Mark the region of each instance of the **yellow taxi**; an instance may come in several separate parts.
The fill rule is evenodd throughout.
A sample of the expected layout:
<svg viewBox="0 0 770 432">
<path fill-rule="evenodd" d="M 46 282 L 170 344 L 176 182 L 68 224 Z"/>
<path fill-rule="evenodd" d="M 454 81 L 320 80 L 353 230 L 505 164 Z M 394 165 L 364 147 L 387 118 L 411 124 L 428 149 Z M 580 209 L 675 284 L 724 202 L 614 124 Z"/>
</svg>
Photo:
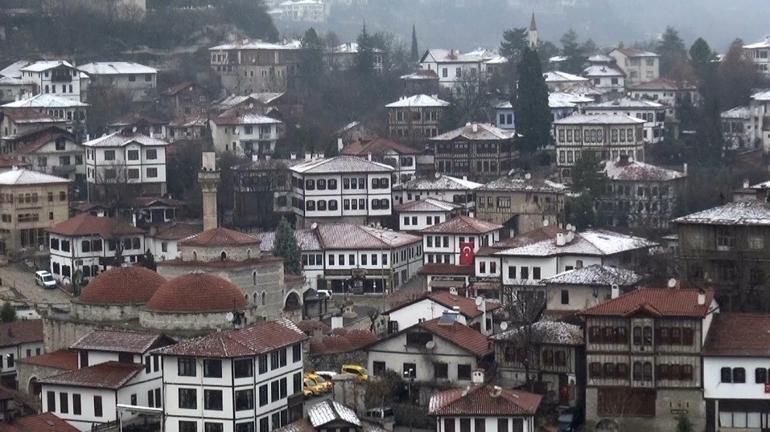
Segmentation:
<svg viewBox="0 0 770 432">
<path fill-rule="evenodd" d="M 332 390 L 332 382 L 324 379 L 323 377 L 313 372 L 305 372 L 304 377 L 305 380 L 311 380 L 316 383 L 316 384 L 323 394 Z"/>
<path fill-rule="evenodd" d="M 309 378 L 305 378 L 303 381 L 303 393 L 306 398 L 323 394 L 326 391 L 313 380 Z"/>
<path fill-rule="evenodd" d="M 354 364 L 346 364 L 341 367 L 341 373 L 345 373 L 352 374 L 356 376 L 357 380 L 362 381 L 368 381 L 369 378 L 367 370 L 363 366 Z"/>
</svg>

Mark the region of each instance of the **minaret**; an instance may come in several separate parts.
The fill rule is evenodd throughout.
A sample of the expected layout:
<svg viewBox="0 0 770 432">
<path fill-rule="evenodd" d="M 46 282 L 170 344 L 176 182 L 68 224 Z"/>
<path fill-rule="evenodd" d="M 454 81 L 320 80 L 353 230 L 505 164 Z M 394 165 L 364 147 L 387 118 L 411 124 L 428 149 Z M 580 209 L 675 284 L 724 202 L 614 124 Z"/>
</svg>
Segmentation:
<svg viewBox="0 0 770 432">
<path fill-rule="evenodd" d="M 530 49 L 537 49 L 539 42 L 538 32 L 536 24 L 534 12 L 533 11 L 531 18 L 531 22 L 528 31 L 528 41 Z"/>
<path fill-rule="evenodd" d="M 198 175 L 198 180 L 202 191 L 203 213 L 203 230 L 206 231 L 218 227 L 217 194 L 218 185 L 220 181 L 220 172 L 216 167 L 215 152 L 202 152 L 202 165 Z"/>
</svg>

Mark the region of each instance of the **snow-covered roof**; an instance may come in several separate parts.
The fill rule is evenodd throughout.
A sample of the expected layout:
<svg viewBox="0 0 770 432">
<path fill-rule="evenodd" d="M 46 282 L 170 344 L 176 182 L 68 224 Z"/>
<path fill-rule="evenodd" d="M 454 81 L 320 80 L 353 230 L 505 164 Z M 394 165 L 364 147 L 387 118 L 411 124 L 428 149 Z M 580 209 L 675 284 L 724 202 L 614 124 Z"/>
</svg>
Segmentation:
<svg viewBox="0 0 770 432">
<path fill-rule="evenodd" d="M 120 131 L 103 136 L 83 143 L 84 146 L 89 147 L 103 147 L 107 148 L 116 147 L 122 147 L 132 143 L 136 143 L 145 146 L 165 146 L 169 143 L 161 139 L 152 137 L 138 133 L 125 133 Z"/>
<path fill-rule="evenodd" d="M 499 55 L 497 55 L 487 60 L 483 63 L 490 65 L 491 63 L 492 65 L 497 64 L 505 64 L 509 61 L 506 57 Z"/>
<path fill-rule="evenodd" d="M 753 49 L 770 48 L 770 37 L 766 37 L 765 39 L 759 42 L 748 44 L 743 46 L 744 49 Z"/>
<path fill-rule="evenodd" d="M 543 74 L 546 83 L 569 82 L 577 82 L 588 81 L 588 79 L 580 76 L 561 71 L 550 71 Z"/>
<path fill-rule="evenodd" d="M 586 111 L 595 109 L 596 110 L 629 109 L 662 109 L 666 108 L 662 104 L 644 99 L 640 99 L 625 97 L 599 103 L 590 104 L 585 107 Z"/>
<path fill-rule="evenodd" d="M 407 190 L 441 191 L 456 190 L 474 190 L 484 185 L 464 179 L 441 174 L 437 177 L 425 178 L 415 178 L 399 185 L 394 186 L 394 189 Z"/>
<path fill-rule="evenodd" d="M 261 114 L 254 109 L 244 110 L 237 107 L 236 108 L 232 108 L 213 119 L 213 123 L 220 125 L 254 125 L 277 124 L 281 124 L 281 121 Z"/>
<path fill-rule="evenodd" d="M 518 247 L 504 250 L 495 254 L 505 256 L 534 256 L 541 257 L 561 255 L 576 255 L 607 256 L 619 253 L 656 246 L 656 243 L 643 238 L 627 235 L 605 230 L 591 230 L 581 233 L 574 233 L 574 237 L 571 241 L 566 241 L 563 246 L 557 246 L 557 239 L 548 239 Z M 564 236 L 569 240 L 569 233 Z"/>
<path fill-rule="evenodd" d="M 751 119 L 751 111 L 750 107 L 746 106 L 737 106 L 721 113 L 720 116 L 723 119 Z"/>
<path fill-rule="evenodd" d="M 527 329 L 524 326 L 515 328 L 490 336 L 490 339 L 497 341 L 505 341 L 510 340 L 515 341 L 519 339 L 521 333 L 525 331 L 531 331 L 532 341 L 536 343 L 558 345 L 583 345 L 584 341 L 583 331 L 579 326 L 558 321 L 541 320 L 532 324 L 531 328 Z"/>
<path fill-rule="evenodd" d="M 751 99 L 758 101 L 770 101 L 770 90 L 764 90 L 751 95 Z"/>
<path fill-rule="evenodd" d="M 643 278 L 636 273 L 630 270 L 605 265 L 595 264 L 586 267 L 565 271 L 545 280 L 546 284 L 580 285 L 601 286 L 608 286 L 617 285 L 623 287 L 633 286 Z"/>
<path fill-rule="evenodd" d="M 0 185 L 28 185 L 39 184 L 62 183 L 67 183 L 71 181 L 67 179 L 27 169 L 13 169 L 11 170 L 0 173 Z"/>
<path fill-rule="evenodd" d="M 481 48 L 480 48 L 464 53 L 457 50 L 437 49 L 429 49 L 425 57 L 430 56 L 433 58 L 436 63 L 471 63 L 484 62 L 493 59 L 499 55 L 493 51 Z"/>
<path fill-rule="evenodd" d="M 565 56 L 553 56 L 548 59 L 548 61 L 551 63 L 556 63 L 565 61 L 569 59 L 569 57 Z"/>
<path fill-rule="evenodd" d="M 323 426 L 333 422 L 340 421 L 357 426 L 361 426 L 361 422 L 353 410 L 335 401 L 325 400 L 309 408 L 307 414 L 309 420 L 316 430 L 320 430 Z"/>
<path fill-rule="evenodd" d="M 332 224 L 318 224 L 314 230 L 321 248 L 325 250 L 369 250 L 395 248 L 421 242 L 421 237 L 401 232 L 367 226 L 344 223 L 336 223 Z"/>
<path fill-rule="evenodd" d="M 59 60 L 54 61 L 41 61 L 33 62 L 19 69 L 22 71 L 29 72 L 40 72 L 52 69 L 60 66 L 64 66 L 70 68 L 74 68 L 74 66 L 67 61 Z"/>
<path fill-rule="evenodd" d="M 605 172 L 610 180 L 623 181 L 670 181 L 686 177 L 685 173 L 633 160 L 627 161 L 613 161 L 605 163 Z"/>
<path fill-rule="evenodd" d="M 21 78 L 22 74 L 21 69 L 29 65 L 32 62 L 25 60 L 19 60 L 7 66 L 0 71 L 0 76 L 15 78 Z"/>
<path fill-rule="evenodd" d="M 549 106 L 551 109 L 564 108 L 572 108 L 576 107 L 580 104 L 586 104 L 594 102 L 594 99 L 584 96 L 561 92 L 553 92 L 549 94 Z M 510 107 L 510 102 L 508 102 L 508 103 Z"/>
<path fill-rule="evenodd" d="M 336 46 L 332 49 L 332 53 L 337 54 L 356 54 L 359 50 L 359 46 L 357 42 L 350 42 L 348 43 L 344 43 L 340 45 Z M 375 52 L 383 52 L 382 50 L 377 48 L 373 48 L 372 51 Z"/>
<path fill-rule="evenodd" d="M 398 212 L 450 212 L 460 207 L 460 205 L 443 201 L 429 197 L 428 198 L 412 201 L 396 206 L 395 210 Z"/>
<path fill-rule="evenodd" d="M 89 104 L 48 93 L 49 94 L 44 93 L 28 98 L 8 103 L 1 106 L 4 108 L 61 108 L 65 109 L 68 108 L 89 107 Z"/>
<path fill-rule="evenodd" d="M 767 204 L 760 201 L 752 200 L 743 202 L 732 202 L 678 218 L 674 220 L 675 223 L 688 224 L 727 225 L 744 225 L 765 226 L 770 225 L 770 208 Z"/>
<path fill-rule="evenodd" d="M 232 50 L 236 49 L 245 50 L 296 50 L 301 49 L 302 46 L 301 41 L 293 40 L 281 43 L 277 43 L 265 42 L 261 40 L 256 40 L 252 41 L 248 40 L 244 40 L 238 42 L 219 45 L 209 48 L 210 51 L 221 50 Z"/>
<path fill-rule="evenodd" d="M 341 155 L 334 157 L 310 161 L 291 167 L 291 171 L 304 174 L 345 173 L 374 172 L 388 173 L 393 171 L 394 168 L 385 164 L 368 160 L 360 157 L 354 156 Z"/>
<path fill-rule="evenodd" d="M 606 55 L 602 54 L 596 54 L 588 57 L 587 61 L 590 63 L 609 63 L 615 60 Z"/>
<path fill-rule="evenodd" d="M 525 176 L 504 176 L 491 181 L 477 190 L 492 191 L 513 191 L 547 193 L 562 193 L 567 190 L 567 186 L 563 184 L 544 179 L 533 178 Z"/>
<path fill-rule="evenodd" d="M 7 85 L 5 86 L 14 85 L 31 85 L 30 83 L 26 82 L 20 78 L 14 77 L 4 76 L 0 75 L 0 85 Z"/>
<path fill-rule="evenodd" d="M 659 55 L 653 52 L 635 48 L 616 48 L 611 52 L 619 52 L 628 57 L 659 57 Z"/>
<path fill-rule="evenodd" d="M 605 124 L 645 124 L 644 120 L 633 117 L 623 114 L 608 114 L 595 114 L 591 115 L 585 114 L 576 114 L 554 121 L 553 124 L 558 125 L 571 125 L 594 124 L 598 125 Z"/>
<path fill-rule="evenodd" d="M 83 72 L 89 75 L 114 75 L 137 74 L 157 74 L 157 69 L 133 62 L 120 62 L 94 62 L 82 65 L 78 68 Z"/>
<path fill-rule="evenodd" d="M 512 139 L 515 135 L 515 131 L 505 130 L 486 123 L 469 123 L 464 126 L 459 128 L 439 135 L 430 139 L 433 141 L 449 141 L 461 137 L 470 140 L 503 140 Z"/>
<path fill-rule="evenodd" d="M 593 65 L 584 69 L 583 74 L 586 77 L 623 77 L 624 73 L 618 69 L 609 66 L 603 65 Z"/>
<path fill-rule="evenodd" d="M 400 108 L 423 107 L 445 107 L 450 105 L 450 103 L 433 96 L 422 94 L 406 97 L 402 97 L 397 101 L 386 105 L 387 108 Z"/>
</svg>

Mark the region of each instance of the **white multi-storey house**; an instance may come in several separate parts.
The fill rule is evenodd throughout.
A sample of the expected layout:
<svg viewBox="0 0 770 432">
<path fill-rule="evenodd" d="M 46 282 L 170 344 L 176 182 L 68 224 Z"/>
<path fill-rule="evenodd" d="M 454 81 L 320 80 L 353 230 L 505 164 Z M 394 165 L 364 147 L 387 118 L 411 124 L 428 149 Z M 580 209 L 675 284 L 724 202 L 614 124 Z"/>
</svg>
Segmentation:
<svg viewBox="0 0 770 432">
<path fill-rule="evenodd" d="M 460 205 L 439 200 L 432 198 L 427 198 L 423 200 L 413 201 L 397 206 L 395 210 L 399 223 L 399 231 L 419 231 L 448 220 L 459 213 Z"/>
<path fill-rule="evenodd" d="M 657 80 L 660 76 L 660 56 L 655 53 L 633 48 L 616 48 L 607 55 L 613 59 L 616 65 L 625 73 L 628 83 L 634 85 L 643 82 Z"/>
<path fill-rule="evenodd" d="M 157 69 L 133 62 L 92 62 L 78 67 L 85 75 L 81 78 L 83 92 L 87 95 L 90 86 L 100 86 L 124 92 L 135 101 L 145 101 L 155 96 L 157 89 Z"/>
<path fill-rule="evenodd" d="M 422 266 L 422 249 L 420 237 L 390 230 L 344 223 L 327 224 L 321 223 L 311 229 L 294 231 L 295 238 L 302 251 L 302 269 L 307 288 L 331 290 L 336 293 L 381 294 L 390 292 L 410 280 Z M 274 244 L 274 233 L 262 234 L 260 247 L 264 251 L 271 251 Z"/>
<path fill-rule="evenodd" d="M 45 351 L 43 341 L 44 341 L 43 324 L 42 320 L 20 320 L 8 323 L 4 323 L 0 324 L 0 383 L 4 386 L 10 388 L 17 388 L 16 376 L 17 374 L 16 362 L 21 359 L 40 355 Z"/>
<path fill-rule="evenodd" d="M 478 305 L 475 298 L 455 295 L 448 292 L 429 292 L 413 300 L 390 309 L 381 314 L 387 318 L 387 332 L 391 334 L 405 329 L 424 321 L 441 318 L 444 313 L 457 312 L 456 321 L 475 329 L 485 335 L 489 335 L 493 328 L 493 312 L 501 307 L 500 302 L 487 300 Z"/>
<path fill-rule="evenodd" d="M 751 113 L 751 121 L 755 140 L 761 142 L 762 147 L 766 153 L 770 150 L 770 122 L 770 91 L 761 91 L 752 95 L 749 106 Z"/>
<path fill-rule="evenodd" d="M 345 222 L 365 224 L 381 221 L 392 214 L 392 174 L 394 170 L 391 166 L 354 156 L 343 155 L 335 157 L 310 161 L 290 167 L 292 182 L 292 207 L 298 221 L 298 226 L 308 227 L 314 222 Z"/>
<path fill-rule="evenodd" d="M 106 329 L 99 329 L 86 334 L 69 347 L 78 353 L 78 369 L 40 379 L 43 412 L 51 412 L 81 431 L 90 431 L 99 426 L 120 420 L 123 425 L 140 424 L 145 421 L 145 415 L 131 410 L 120 411 L 118 404 L 144 408 L 144 413 L 155 411 L 152 415 L 156 420 L 161 417 L 163 404 L 160 356 L 150 353 L 155 349 L 175 343 L 172 339 L 153 332 Z"/>
<path fill-rule="evenodd" d="M 302 343 L 307 336 L 290 321 L 282 319 L 274 321 L 262 321 L 245 328 L 214 333 L 160 349 L 156 353 L 162 357 L 164 408 L 164 431 L 171 432 L 215 431 L 238 432 L 271 431 L 301 418 L 303 414 L 303 356 Z"/>
<path fill-rule="evenodd" d="M 245 110 L 238 108 L 233 108 L 210 120 L 210 126 L 215 150 L 219 153 L 228 151 L 240 156 L 258 156 L 273 155 L 278 139 L 283 135 L 284 129 L 281 121 L 261 114 L 254 110 Z"/>
<path fill-rule="evenodd" d="M 77 181 L 79 186 L 84 186 L 85 180 L 84 147 L 76 140 L 74 135 L 62 129 L 55 127 L 45 129 L 29 133 L 19 137 L 14 141 L 15 152 L 22 160 L 37 171 L 62 177 Z"/>
<path fill-rule="evenodd" d="M 76 272 L 80 271 L 83 279 L 88 280 L 116 264 L 113 260 L 119 250 L 124 261 L 134 263 L 145 253 L 145 234 L 143 230 L 112 218 L 94 216 L 88 213 L 82 213 L 76 216 L 49 228 L 50 270 L 56 280 L 72 279 Z"/>
<path fill-rule="evenodd" d="M 551 92 L 563 90 L 564 88 L 576 85 L 583 85 L 588 83 L 588 79 L 584 77 L 560 71 L 551 71 L 543 73 L 543 76 L 546 84 Z"/>
<path fill-rule="evenodd" d="M 770 56 L 767 54 L 770 53 L 770 37 L 766 37 L 764 40 L 743 46 L 744 53 L 746 57 L 757 65 L 758 70 L 764 74 L 770 74 Z"/>
<path fill-rule="evenodd" d="M 11 102 L 1 106 L 4 111 L 34 110 L 41 113 L 46 114 L 58 122 L 63 122 L 65 128 L 69 131 L 79 136 L 85 137 L 86 125 L 86 116 L 88 105 L 78 100 L 55 94 L 39 94 L 29 98 Z"/>
<path fill-rule="evenodd" d="M 642 99 L 633 99 L 624 97 L 610 101 L 588 104 L 583 109 L 584 113 L 590 115 L 601 114 L 624 115 L 644 120 L 643 134 L 642 137 L 645 142 L 650 143 L 660 143 L 664 138 L 666 114 L 666 107 L 659 103 Z"/>
<path fill-rule="evenodd" d="M 467 216 L 462 215 L 424 229 L 419 232 L 423 235 L 424 264 L 449 264 L 457 266 L 473 266 L 473 259 L 476 252 L 483 246 L 489 246 L 500 240 L 500 232 L 503 227 L 500 225 L 480 220 Z"/>
<path fill-rule="evenodd" d="M 127 189 L 134 192 L 134 196 L 149 195 L 160 196 L 166 194 L 166 147 L 168 143 L 164 140 L 141 134 L 126 129 L 121 131 L 88 141 L 83 144 L 86 150 L 86 178 L 91 199 L 100 199 L 112 193 L 119 193 L 118 189 Z"/>
<path fill-rule="evenodd" d="M 30 63 L 19 69 L 22 81 L 33 83 L 36 87 L 36 94 L 51 94 L 60 96 L 77 102 L 81 102 L 80 71 L 67 61 L 57 60 L 59 61 L 39 61 Z"/>
<path fill-rule="evenodd" d="M 770 421 L 766 407 L 770 402 L 770 370 L 767 365 L 770 360 L 770 352 L 767 348 L 770 344 L 770 316 L 758 314 L 736 313 L 719 313 L 713 320 L 703 347 L 703 397 L 706 402 L 706 431 L 762 430 L 770 427 Z"/>
<path fill-rule="evenodd" d="M 752 109 L 748 106 L 737 106 L 720 113 L 722 135 L 725 142 L 731 149 L 743 149 L 747 148 L 752 149 L 758 147 L 759 141 L 755 135 L 754 124 L 752 121 Z"/>
<path fill-rule="evenodd" d="M 620 92 L 624 90 L 626 76 L 623 72 L 612 65 L 608 64 L 599 64 L 588 66 L 583 72 L 583 76 L 587 78 L 596 90 L 611 92 Z"/>
<path fill-rule="evenodd" d="M 500 57 L 495 52 L 480 48 L 473 51 L 462 53 L 457 50 L 435 49 L 428 49 L 420 60 L 420 69 L 435 71 L 439 78 L 439 85 L 443 88 L 452 91 L 455 96 L 463 96 L 468 92 L 478 90 L 479 83 L 487 78 L 489 63 L 495 64 L 500 61 Z"/>
</svg>

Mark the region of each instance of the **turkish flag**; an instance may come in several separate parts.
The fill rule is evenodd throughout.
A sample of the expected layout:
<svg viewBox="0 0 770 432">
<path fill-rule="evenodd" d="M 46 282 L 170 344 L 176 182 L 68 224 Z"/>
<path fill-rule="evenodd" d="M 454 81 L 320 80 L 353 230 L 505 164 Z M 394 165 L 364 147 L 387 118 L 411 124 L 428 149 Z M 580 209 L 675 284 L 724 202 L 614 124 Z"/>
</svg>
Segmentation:
<svg viewBox="0 0 770 432">
<path fill-rule="evenodd" d="M 472 266 L 474 259 L 474 242 L 460 242 L 460 260 L 459 264 L 462 266 Z"/>
</svg>

